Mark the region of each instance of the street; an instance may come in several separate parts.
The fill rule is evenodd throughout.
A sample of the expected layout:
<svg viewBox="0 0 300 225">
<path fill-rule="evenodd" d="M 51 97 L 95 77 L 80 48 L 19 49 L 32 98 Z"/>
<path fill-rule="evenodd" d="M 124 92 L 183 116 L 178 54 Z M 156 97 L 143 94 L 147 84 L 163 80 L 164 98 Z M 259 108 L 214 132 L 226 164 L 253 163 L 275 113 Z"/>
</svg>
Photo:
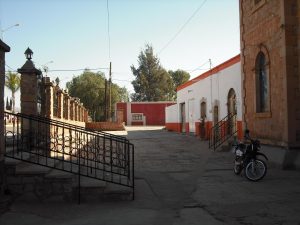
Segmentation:
<svg viewBox="0 0 300 225">
<path fill-rule="evenodd" d="M 250 182 L 244 177 L 233 174 L 233 154 L 229 152 L 213 152 L 208 149 L 208 143 L 200 140 L 193 136 L 188 136 L 163 130 L 157 127 L 127 127 L 127 136 L 135 146 L 135 161 L 136 193 L 134 201 L 127 201 L 83 202 L 80 206 L 73 202 L 54 201 L 41 203 L 35 199 L 25 201 L 17 199 L 9 211 L 0 217 L 0 225 L 7 225 L 17 224 L 28 225 L 49 224 L 70 225 L 96 224 L 111 225 L 129 224 L 136 225 L 187 225 L 196 224 L 211 225 L 228 224 L 267 225 L 271 224 L 300 225 L 300 171 L 284 171 L 272 165 L 268 169 L 266 177 L 261 182 Z"/>
</svg>

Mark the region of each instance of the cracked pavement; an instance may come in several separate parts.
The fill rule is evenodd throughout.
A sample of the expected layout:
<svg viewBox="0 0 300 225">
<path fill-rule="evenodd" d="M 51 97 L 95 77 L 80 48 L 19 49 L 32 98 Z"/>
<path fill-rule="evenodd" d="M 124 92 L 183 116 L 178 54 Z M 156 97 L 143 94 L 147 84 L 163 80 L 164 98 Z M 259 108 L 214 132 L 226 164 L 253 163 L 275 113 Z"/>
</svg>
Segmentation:
<svg viewBox="0 0 300 225">
<path fill-rule="evenodd" d="M 195 137 L 165 131 L 157 128 L 141 127 L 127 127 L 128 137 L 135 146 L 135 157 L 136 197 L 134 201 L 87 201 L 78 206 L 75 201 L 67 203 L 59 199 L 42 203 L 34 199 L 16 200 L 8 212 L 0 216 L 0 225 L 25 224 L 33 225 L 38 224 L 48 225 L 52 224 L 67 225 L 98 224 L 113 225 L 117 224 L 148 225 L 191 225 L 195 224 L 212 225 L 230 224 L 235 225 L 253 224 L 272 225 L 276 224 L 289 225 L 300 225 L 300 171 L 283 171 L 273 166 L 269 167 L 266 177 L 261 182 L 251 182 L 240 176 L 234 174 L 232 169 L 234 156 L 229 152 L 213 152 L 208 149 L 208 143 L 201 141 Z"/>
</svg>

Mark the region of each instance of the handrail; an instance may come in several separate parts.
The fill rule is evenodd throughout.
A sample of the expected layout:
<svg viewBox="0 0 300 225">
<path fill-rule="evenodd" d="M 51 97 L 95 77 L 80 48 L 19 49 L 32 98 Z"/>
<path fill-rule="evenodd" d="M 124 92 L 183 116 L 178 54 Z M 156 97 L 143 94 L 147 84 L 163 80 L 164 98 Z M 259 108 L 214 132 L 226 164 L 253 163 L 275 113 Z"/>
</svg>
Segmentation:
<svg viewBox="0 0 300 225">
<path fill-rule="evenodd" d="M 61 125 L 64 126 L 73 127 L 71 128 L 82 130 L 90 131 L 91 130 L 86 130 L 84 127 L 73 124 L 68 123 L 60 121 L 61 120 L 50 119 L 50 118 L 34 115 L 29 115 L 20 113 L 16 114 L 8 112 L 5 113 L 9 114 L 13 116 L 18 115 L 19 115 L 25 118 L 35 118 L 36 120 L 56 123 Z M 108 136 L 113 138 L 122 139 L 126 140 L 126 137 L 121 137 L 123 136 L 116 135 L 101 131 L 92 131 L 90 132 L 95 132 L 100 134 L 103 135 Z"/>
<path fill-rule="evenodd" d="M 236 113 L 229 113 L 229 114 L 219 121 L 210 129 L 209 136 L 209 148 L 211 148 L 214 150 L 215 150 L 231 137 L 235 134 L 237 133 L 236 120 Z"/>
<path fill-rule="evenodd" d="M 134 198 L 134 146 L 127 138 L 100 132 L 87 131 L 82 127 L 46 118 L 35 116 L 5 112 L 5 116 L 11 115 L 15 118 L 11 127 L 5 126 L 5 141 L 6 151 L 5 156 L 27 162 L 78 175 L 80 181 L 80 176 L 84 176 L 132 188 L 132 195 Z"/>
</svg>

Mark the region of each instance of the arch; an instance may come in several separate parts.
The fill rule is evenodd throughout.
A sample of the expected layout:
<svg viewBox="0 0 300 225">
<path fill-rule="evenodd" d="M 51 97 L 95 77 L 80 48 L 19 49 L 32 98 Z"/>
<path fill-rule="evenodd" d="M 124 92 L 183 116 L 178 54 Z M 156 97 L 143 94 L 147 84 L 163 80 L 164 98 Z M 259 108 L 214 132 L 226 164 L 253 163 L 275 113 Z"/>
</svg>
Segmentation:
<svg viewBox="0 0 300 225">
<path fill-rule="evenodd" d="M 207 116 L 207 105 L 206 100 L 202 99 L 202 101 L 200 103 L 200 137 L 203 139 L 205 139 L 206 135 L 205 121 Z"/>
<path fill-rule="evenodd" d="M 214 105 L 213 110 L 213 121 L 214 125 L 218 123 L 219 119 L 219 106 L 218 105 Z"/>
<path fill-rule="evenodd" d="M 255 81 L 256 87 L 255 85 L 256 101 L 256 112 L 259 113 L 269 112 L 270 110 L 270 100 L 269 79 L 269 61 L 267 49 L 263 46 L 262 46 L 256 57 L 255 64 Z"/>
<path fill-rule="evenodd" d="M 202 101 L 200 104 L 200 118 L 204 120 L 205 120 L 207 116 L 206 117 L 207 113 L 207 105 L 206 101 Z"/>
<path fill-rule="evenodd" d="M 228 93 L 227 99 L 227 103 L 228 119 L 228 127 L 227 132 L 230 134 L 234 133 L 236 130 L 236 117 L 232 115 L 236 115 L 237 114 L 236 99 L 236 93 L 234 89 L 232 88 L 231 88 Z"/>
<path fill-rule="evenodd" d="M 236 100 L 236 93 L 234 89 L 232 88 L 231 88 L 228 93 L 227 98 L 227 104 L 228 114 L 235 114 L 237 113 Z"/>
</svg>

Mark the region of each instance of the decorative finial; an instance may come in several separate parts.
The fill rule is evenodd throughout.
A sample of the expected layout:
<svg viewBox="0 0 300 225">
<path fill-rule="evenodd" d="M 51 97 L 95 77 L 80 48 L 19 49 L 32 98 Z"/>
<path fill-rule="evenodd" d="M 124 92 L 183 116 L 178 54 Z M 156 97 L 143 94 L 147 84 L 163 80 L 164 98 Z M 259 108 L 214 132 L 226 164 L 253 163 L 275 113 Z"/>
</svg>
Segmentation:
<svg viewBox="0 0 300 225">
<path fill-rule="evenodd" d="M 25 54 L 27 60 L 31 60 L 32 59 L 33 51 L 28 47 L 25 52 L 24 54 Z"/>
</svg>

